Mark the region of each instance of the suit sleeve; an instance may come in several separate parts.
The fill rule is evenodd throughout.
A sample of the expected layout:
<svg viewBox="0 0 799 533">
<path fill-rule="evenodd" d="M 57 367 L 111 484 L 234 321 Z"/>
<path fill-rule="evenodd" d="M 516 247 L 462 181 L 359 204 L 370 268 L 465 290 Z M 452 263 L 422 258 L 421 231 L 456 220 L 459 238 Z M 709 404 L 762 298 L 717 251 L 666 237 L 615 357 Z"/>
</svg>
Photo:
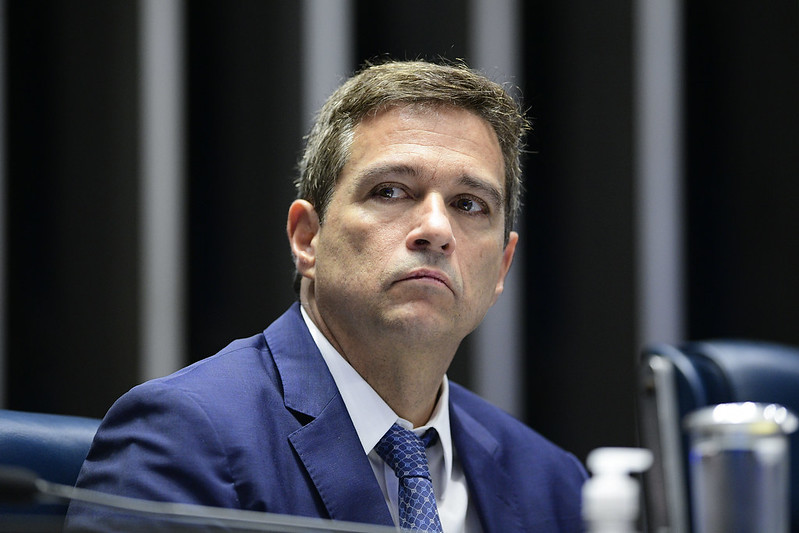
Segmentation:
<svg viewBox="0 0 799 533">
<path fill-rule="evenodd" d="M 230 473 L 228 457 L 213 421 L 207 412 L 201 398 L 159 381 L 153 381 L 132 389 L 112 406 L 98 430 L 77 482 L 78 487 L 135 498 L 236 508 L 240 507 L 233 478 Z M 71 528 L 88 529 L 85 525 L 98 519 L 98 509 L 90 509 L 86 506 L 72 504 L 68 514 L 68 523 Z"/>
</svg>

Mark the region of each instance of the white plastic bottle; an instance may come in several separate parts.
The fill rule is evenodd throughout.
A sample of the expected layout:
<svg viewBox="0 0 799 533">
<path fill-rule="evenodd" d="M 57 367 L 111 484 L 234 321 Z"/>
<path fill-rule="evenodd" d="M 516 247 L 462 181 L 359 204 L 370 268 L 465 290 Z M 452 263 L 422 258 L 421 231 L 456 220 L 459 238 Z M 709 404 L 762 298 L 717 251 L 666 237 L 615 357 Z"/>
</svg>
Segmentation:
<svg viewBox="0 0 799 533">
<path fill-rule="evenodd" d="M 582 514 L 587 533 L 635 533 L 640 504 L 640 489 L 638 481 L 629 475 L 646 471 L 652 464 L 652 454 L 649 450 L 637 448 L 599 448 L 592 451 L 587 458 L 587 467 L 594 475 L 584 483 L 583 490 Z"/>
</svg>

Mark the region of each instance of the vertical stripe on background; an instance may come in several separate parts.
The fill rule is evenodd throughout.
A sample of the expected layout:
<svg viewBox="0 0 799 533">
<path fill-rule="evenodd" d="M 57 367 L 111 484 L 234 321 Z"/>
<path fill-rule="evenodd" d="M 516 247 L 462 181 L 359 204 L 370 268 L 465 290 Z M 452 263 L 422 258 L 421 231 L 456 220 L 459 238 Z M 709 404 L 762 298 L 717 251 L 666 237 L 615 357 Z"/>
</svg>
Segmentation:
<svg viewBox="0 0 799 533">
<path fill-rule="evenodd" d="M 184 160 L 183 103 L 183 78 L 184 72 L 182 3 L 178 0 L 141 0 L 141 34 L 140 38 L 141 80 L 140 92 L 141 112 L 140 134 L 141 138 L 141 345 L 140 379 L 144 380 L 170 373 L 184 364 L 184 255 L 185 251 L 183 170 Z"/>
<path fill-rule="evenodd" d="M 523 402 L 521 397 L 522 359 L 522 307 L 524 260 L 523 244 L 517 248 L 512 267 L 505 284 L 505 291 L 496 304 L 489 311 L 484 321 L 474 334 L 474 356 L 473 375 L 475 391 L 484 398 L 514 415 L 521 416 Z M 486 74 L 489 78 L 500 83 L 509 82 L 515 86 L 519 85 L 521 43 L 519 26 L 520 8 L 518 0 L 470 0 L 470 25 L 472 66 Z M 517 225 L 523 226 L 521 219 Z"/>
<path fill-rule="evenodd" d="M 682 220 L 681 74 L 681 17 L 679 0 L 638 0 L 635 4 L 634 32 L 635 88 L 635 163 L 638 296 L 638 346 L 651 342 L 672 342 L 681 340 L 684 334 L 684 311 Z"/>
<path fill-rule="evenodd" d="M 302 47 L 302 129 L 306 133 L 313 122 L 315 114 L 330 94 L 352 73 L 354 52 L 354 30 L 353 25 L 354 12 L 351 0 L 304 0 L 302 8 Z"/>
</svg>

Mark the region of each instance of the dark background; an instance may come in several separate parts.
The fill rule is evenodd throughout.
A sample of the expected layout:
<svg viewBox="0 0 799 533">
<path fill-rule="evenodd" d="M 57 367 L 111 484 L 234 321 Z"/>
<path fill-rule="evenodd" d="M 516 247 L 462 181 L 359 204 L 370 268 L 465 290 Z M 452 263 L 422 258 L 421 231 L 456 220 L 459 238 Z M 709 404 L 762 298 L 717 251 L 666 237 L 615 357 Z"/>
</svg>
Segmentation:
<svg viewBox="0 0 799 533">
<path fill-rule="evenodd" d="M 138 382 L 140 283 L 139 256 L 138 7 L 133 1 L 82 0 L 5 3 L 5 281 L 6 408 L 101 416 L 118 396 Z M 583 459 L 597 445 L 635 445 L 636 309 L 633 65 L 633 5 L 631 1 L 530 0 L 519 3 L 521 88 L 535 126 L 526 163 L 525 220 L 519 230 L 526 242 L 522 320 L 524 337 L 524 420 Z M 749 337 L 799 344 L 799 5 L 795 1 L 755 2 L 698 0 L 684 3 L 684 84 L 684 286 L 686 338 Z M 189 361 L 211 355 L 232 339 L 259 332 L 293 300 L 291 262 L 283 228 L 303 132 L 300 97 L 302 20 L 300 2 L 193 0 L 185 4 L 185 124 L 187 269 L 185 319 Z M 371 57 L 471 59 L 467 0 L 384 2 L 357 0 L 353 11 L 354 66 Z M 459 382 L 472 383 L 471 348 L 467 342 L 452 373 Z"/>
</svg>

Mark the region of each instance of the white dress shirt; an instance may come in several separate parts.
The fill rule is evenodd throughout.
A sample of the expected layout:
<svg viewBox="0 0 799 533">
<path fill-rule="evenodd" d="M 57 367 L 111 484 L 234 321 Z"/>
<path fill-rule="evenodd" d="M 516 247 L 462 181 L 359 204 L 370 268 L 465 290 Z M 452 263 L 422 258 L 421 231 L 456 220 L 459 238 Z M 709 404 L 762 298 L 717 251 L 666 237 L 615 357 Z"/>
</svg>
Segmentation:
<svg viewBox="0 0 799 533">
<path fill-rule="evenodd" d="M 395 523 L 398 524 L 398 480 L 392 470 L 373 449 L 393 424 L 397 423 L 421 436 L 430 428 L 435 428 L 439 436 L 438 442 L 426 450 L 440 518 L 444 533 L 480 533 L 482 529 L 474 506 L 470 506 L 467 483 L 462 467 L 452 444 L 450 428 L 448 396 L 449 392 L 448 379 L 444 376 L 438 401 L 427 424 L 416 428 L 408 421 L 399 417 L 331 344 L 306 313 L 305 309 L 301 308 L 303 318 L 330 371 L 347 409 L 365 453 L 368 457 Z"/>
</svg>

